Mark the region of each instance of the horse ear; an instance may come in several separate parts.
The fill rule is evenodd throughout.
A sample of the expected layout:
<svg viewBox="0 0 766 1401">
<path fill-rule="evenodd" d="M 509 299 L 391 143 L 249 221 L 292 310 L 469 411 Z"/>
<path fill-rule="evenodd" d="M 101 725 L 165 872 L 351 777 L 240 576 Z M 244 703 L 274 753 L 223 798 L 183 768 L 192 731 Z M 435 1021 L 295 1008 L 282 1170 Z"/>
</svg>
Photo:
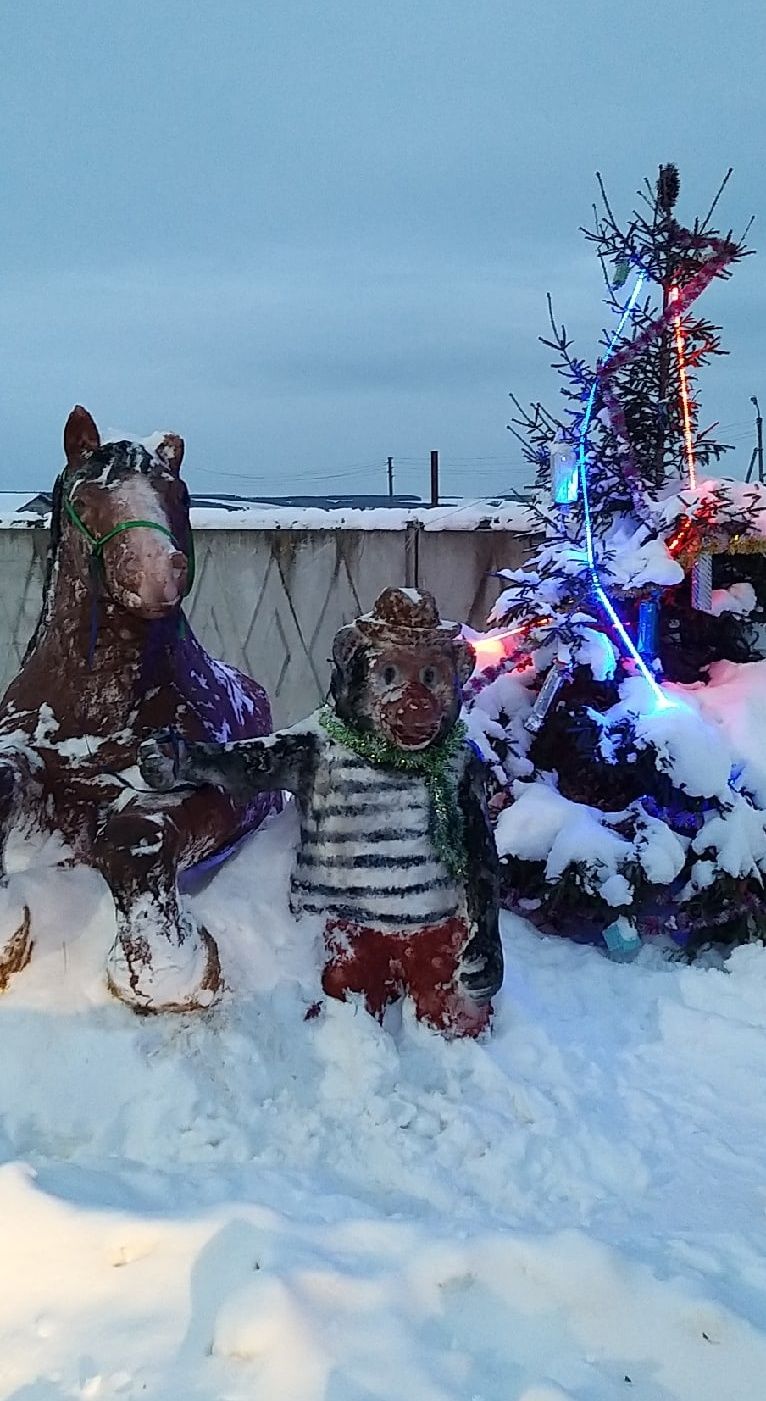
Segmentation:
<svg viewBox="0 0 766 1401">
<path fill-rule="evenodd" d="M 169 470 L 177 474 L 180 470 L 185 448 L 184 440 L 178 435 L 170 433 L 165 435 L 155 450 L 155 454 Z"/>
<path fill-rule="evenodd" d="M 68 467 L 76 467 L 82 460 L 84 456 L 97 450 L 101 445 L 99 432 L 94 420 L 87 410 L 78 404 L 69 415 L 64 430 L 64 449 Z"/>
</svg>

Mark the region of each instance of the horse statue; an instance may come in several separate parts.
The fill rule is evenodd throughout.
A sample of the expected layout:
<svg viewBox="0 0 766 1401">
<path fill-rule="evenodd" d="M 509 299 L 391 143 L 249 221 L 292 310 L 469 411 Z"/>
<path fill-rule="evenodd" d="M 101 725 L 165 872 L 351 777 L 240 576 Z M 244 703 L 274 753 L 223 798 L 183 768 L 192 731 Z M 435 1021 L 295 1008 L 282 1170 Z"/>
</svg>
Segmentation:
<svg viewBox="0 0 766 1401">
<path fill-rule="evenodd" d="M 41 615 L 20 669 L 0 702 L 0 854 L 12 830 L 34 837 L 60 833 L 69 859 L 97 868 L 109 884 L 116 911 L 116 936 L 106 961 L 110 991 L 139 1011 L 189 1010 L 210 1004 L 221 982 L 216 943 L 180 903 L 177 875 L 230 849 L 279 804 L 272 794 L 241 800 L 211 787 L 161 796 L 145 790 L 135 765 L 139 741 L 159 728 L 171 727 L 185 739 L 222 741 L 270 734 L 271 709 L 264 689 L 240 672 L 210 657 L 190 630 L 181 605 L 193 582 L 194 560 L 187 489 L 180 476 L 184 440 L 170 433 L 146 446 L 132 441 L 103 442 L 91 415 L 79 405 L 71 412 L 64 431 L 65 465 L 54 486 L 50 541 Z M 0 936 L 0 988 L 29 961 L 35 939 L 27 906 Z"/>
</svg>

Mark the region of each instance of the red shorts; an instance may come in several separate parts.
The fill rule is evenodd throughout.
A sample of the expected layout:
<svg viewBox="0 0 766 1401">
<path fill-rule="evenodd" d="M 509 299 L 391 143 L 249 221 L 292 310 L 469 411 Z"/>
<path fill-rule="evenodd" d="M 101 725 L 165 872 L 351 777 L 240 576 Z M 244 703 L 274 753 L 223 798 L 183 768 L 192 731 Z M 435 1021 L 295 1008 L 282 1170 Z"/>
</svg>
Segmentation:
<svg viewBox="0 0 766 1401">
<path fill-rule="evenodd" d="M 328 995 L 345 1001 L 347 993 L 362 993 L 368 1011 L 381 1021 L 386 1007 L 403 995 L 409 995 L 413 1000 L 417 1017 L 439 1031 L 458 1036 L 477 1036 L 490 1024 L 491 1003 L 476 1003 L 460 985 L 458 976 L 461 957 L 468 938 L 468 930 L 463 919 L 454 918 L 407 932 L 382 930 L 343 919 L 328 919 L 325 928 L 326 961 L 322 979 L 323 988 Z"/>
</svg>

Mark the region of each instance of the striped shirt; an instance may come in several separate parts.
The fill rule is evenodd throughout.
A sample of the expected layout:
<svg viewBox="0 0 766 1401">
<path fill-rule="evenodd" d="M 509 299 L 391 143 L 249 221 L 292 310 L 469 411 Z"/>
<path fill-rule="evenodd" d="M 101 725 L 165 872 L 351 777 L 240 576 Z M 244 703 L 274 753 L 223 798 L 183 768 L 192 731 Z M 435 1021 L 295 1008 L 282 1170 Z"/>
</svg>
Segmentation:
<svg viewBox="0 0 766 1401">
<path fill-rule="evenodd" d="M 319 749 L 313 785 L 306 795 L 299 796 L 301 839 L 292 878 L 291 903 L 294 913 L 308 912 L 324 914 L 383 929 L 406 930 L 452 918 L 462 906 L 463 893 L 437 851 L 430 833 L 430 795 L 425 777 L 371 764 L 323 732 L 318 738 Z M 462 766 L 464 759 L 458 754 L 455 763 Z"/>
</svg>

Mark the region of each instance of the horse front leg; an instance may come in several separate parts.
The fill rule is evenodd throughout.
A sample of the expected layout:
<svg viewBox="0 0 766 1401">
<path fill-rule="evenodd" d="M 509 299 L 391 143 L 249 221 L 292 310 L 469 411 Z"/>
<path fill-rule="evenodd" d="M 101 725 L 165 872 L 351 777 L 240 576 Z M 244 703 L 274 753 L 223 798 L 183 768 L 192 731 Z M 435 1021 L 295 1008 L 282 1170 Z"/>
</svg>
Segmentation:
<svg viewBox="0 0 766 1401">
<path fill-rule="evenodd" d="M 31 957 L 33 945 L 30 911 L 26 903 L 13 897 L 7 885 L 5 869 L 5 855 L 10 830 L 19 816 L 20 798 L 25 791 L 29 797 L 32 786 L 28 766 L 22 759 L 3 755 L 0 759 L 0 992 L 5 990 L 11 978 L 25 967 Z"/>
<path fill-rule="evenodd" d="M 110 811 L 99 832 L 94 851 L 95 861 L 110 886 L 115 905 L 117 933 L 107 961 L 108 983 L 113 994 L 139 1012 L 187 1011 L 205 1008 L 213 1002 L 220 986 L 220 966 L 216 942 L 181 903 L 177 883 L 179 870 L 200 861 L 241 837 L 254 824 L 252 814 L 217 790 L 206 787 L 173 800 L 141 793 L 120 811 Z"/>
</svg>

